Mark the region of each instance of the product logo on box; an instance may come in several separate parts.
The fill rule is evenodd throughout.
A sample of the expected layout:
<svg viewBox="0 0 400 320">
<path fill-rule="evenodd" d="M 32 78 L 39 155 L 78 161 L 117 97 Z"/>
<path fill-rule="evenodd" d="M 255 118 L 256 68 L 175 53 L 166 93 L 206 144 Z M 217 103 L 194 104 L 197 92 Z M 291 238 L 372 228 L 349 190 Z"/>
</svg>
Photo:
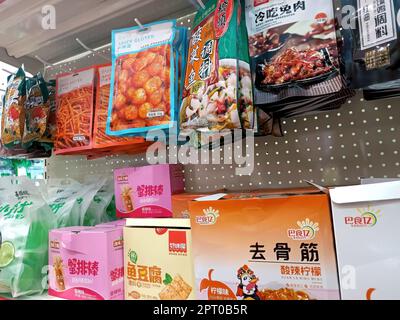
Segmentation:
<svg viewBox="0 0 400 320">
<path fill-rule="evenodd" d="M 128 182 L 128 176 L 126 175 L 120 175 L 122 176 L 117 176 L 117 181 L 120 182 Z"/>
<path fill-rule="evenodd" d="M 307 240 L 311 240 L 315 238 L 317 231 L 319 231 L 319 224 L 316 222 L 314 222 L 307 218 L 305 221 L 297 221 L 297 226 L 298 224 L 299 228 L 293 229 L 288 229 L 287 232 L 288 237 L 294 240 L 302 241 Z"/>
<path fill-rule="evenodd" d="M 171 254 L 187 253 L 187 244 L 186 231 L 169 231 L 169 253 Z"/>
<path fill-rule="evenodd" d="M 60 243 L 57 241 L 50 241 L 50 248 L 55 249 L 60 249 Z"/>
<path fill-rule="evenodd" d="M 132 250 L 130 250 L 128 251 L 128 255 L 130 262 L 133 262 L 131 263 L 136 264 L 138 259 L 138 256 L 136 252 Z"/>
<path fill-rule="evenodd" d="M 203 209 L 204 216 L 196 216 L 196 223 L 202 225 L 214 225 L 217 221 L 218 216 L 219 218 L 219 210 L 217 210 L 211 207 L 207 208 L 209 209 Z"/>
<path fill-rule="evenodd" d="M 123 247 L 123 241 L 122 239 L 118 239 L 118 240 L 113 241 L 113 246 L 114 248 Z"/>
<path fill-rule="evenodd" d="M 373 209 L 370 207 L 366 208 L 361 208 L 357 209 L 358 213 L 360 213 L 356 216 L 348 216 L 344 217 L 344 221 L 346 225 L 348 225 L 352 227 L 372 227 L 376 225 L 378 221 L 378 217 L 380 217 L 380 214 L 381 210 L 377 210 Z"/>
<path fill-rule="evenodd" d="M 326 13 L 322 12 L 320 13 L 318 13 L 315 17 L 315 19 L 316 23 L 323 24 L 327 22 L 328 20 L 328 15 Z"/>
</svg>

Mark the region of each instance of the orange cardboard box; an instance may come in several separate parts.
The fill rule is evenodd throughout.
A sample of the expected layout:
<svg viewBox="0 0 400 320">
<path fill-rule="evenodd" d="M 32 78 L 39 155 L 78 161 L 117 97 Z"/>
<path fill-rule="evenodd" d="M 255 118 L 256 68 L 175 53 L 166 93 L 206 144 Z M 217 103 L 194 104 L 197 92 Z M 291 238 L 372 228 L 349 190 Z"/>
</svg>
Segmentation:
<svg viewBox="0 0 400 320">
<path fill-rule="evenodd" d="M 197 297 L 201 299 L 218 300 L 252 299 L 257 300 L 268 300 L 289 299 L 293 300 L 320 299 L 339 299 L 338 276 L 334 245 L 330 207 L 328 195 L 308 189 L 286 190 L 281 195 L 277 192 L 267 193 L 255 192 L 249 195 L 229 195 L 217 201 L 193 201 L 189 203 L 191 220 Z"/>
<path fill-rule="evenodd" d="M 181 218 L 185 219 L 190 217 L 189 207 L 189 203 L 195 199 L 215 194 L 216 192 L 220 192 L 225 194 L 226 190 L 225 189 L 221 189 L 211 193 L 184 193 L 176 194 L 172 195 L 172 204 L 173 218 Z M 227 193 L 226 196 L 228 196 Z"/>
<path fill-rule="evenodd" d="M 193 194 L 184 193 L 180 194 L 172 195 L 172 204 L 173 218 L 189 218 L 190 216 L 189 207 L 189 203 L 197 198 L 201 197 L 206 195 L 198 194 Z"/>
</svg>

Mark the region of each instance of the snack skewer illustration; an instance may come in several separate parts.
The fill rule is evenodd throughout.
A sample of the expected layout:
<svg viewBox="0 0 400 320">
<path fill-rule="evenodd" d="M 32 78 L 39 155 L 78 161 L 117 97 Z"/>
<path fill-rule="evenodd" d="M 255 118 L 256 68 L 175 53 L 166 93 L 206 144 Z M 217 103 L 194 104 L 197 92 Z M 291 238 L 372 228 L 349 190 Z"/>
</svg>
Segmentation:
<svg viewBox="0 0 400 320">
<path fill-rule="evenodd" d="M 122 189 L 122 193 L 121 194 L 124 205 L 125 208 L 127 212 L 133 211 L 134 209 L 133 202 L 131 194 L 132 189 L 130 187 L 126 186 L 125 185 Z"/>
<path fill-rule="evenodd" d="M 64 291 L 65 289 L 65 285 L 63 267 L 63 262 L 60 256 L 56 256 L 54 259 L 54 261 L 53 265 L 56 277 L 56 281 L 57 289 L 61 291 Z"/>
</svg>

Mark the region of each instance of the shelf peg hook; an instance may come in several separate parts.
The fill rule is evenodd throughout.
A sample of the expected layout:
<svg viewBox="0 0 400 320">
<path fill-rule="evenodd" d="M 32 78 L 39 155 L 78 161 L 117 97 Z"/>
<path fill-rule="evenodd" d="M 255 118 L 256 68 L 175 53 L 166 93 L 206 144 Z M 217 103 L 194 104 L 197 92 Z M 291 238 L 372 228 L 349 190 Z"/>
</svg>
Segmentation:
<svg viewBox="0 0 400 320">
<path fill-rule="evenodd" d="M 205 9 L 205 6 L 202 0 L 196 0 L 199 5 L 202 9 Z"/>
<path fill-rule="evenodd" d="M 35 54 L 35 58 L 40 61 L 43 65 L 43 77 L 45 77 L 47 72 L 47 68 L 52 67 L 53 65 L 42 58 L 40 56 L 36 55 Z"/>
<path fill-rule="evenodd" d="M 105 55 L 104 55 L 97 51 L 89 47 L 85 44 L 78 38 L 75 38 L 76 42 L 80 45 L 86 50 L 94 54 L 99 56 L 108 61 L 112 60 L 111 59 Z"/>
<path fill-rule="evenodd" d="M 145 28 L 141 22 L 140 22 L 138 18 L 135 18 L 134 20 L 136 24 L 140 27 L 141 30 L 144 30 Z"/>
</svg>

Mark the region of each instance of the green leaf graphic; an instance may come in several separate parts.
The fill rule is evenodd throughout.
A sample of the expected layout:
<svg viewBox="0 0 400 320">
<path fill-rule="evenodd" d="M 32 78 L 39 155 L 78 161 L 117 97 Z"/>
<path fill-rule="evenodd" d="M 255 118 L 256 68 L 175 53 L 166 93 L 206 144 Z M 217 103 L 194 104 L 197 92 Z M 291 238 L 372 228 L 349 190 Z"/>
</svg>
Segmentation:
<svg viewBox="0 0 400 320">
<path fill-rule="evenodd" d="M 130 251 L 129 254 L 130 261 L 135 264 L 137 263 L 138 257 L 136 252 L 134 251 Z"/>
<path fill-rule="evenodd" d="M 165 279 L 163 281 L 164 285 L 169 285 L 173 280 L 172 276 L 167 273 L 165 275 Z"/>
</svg>

